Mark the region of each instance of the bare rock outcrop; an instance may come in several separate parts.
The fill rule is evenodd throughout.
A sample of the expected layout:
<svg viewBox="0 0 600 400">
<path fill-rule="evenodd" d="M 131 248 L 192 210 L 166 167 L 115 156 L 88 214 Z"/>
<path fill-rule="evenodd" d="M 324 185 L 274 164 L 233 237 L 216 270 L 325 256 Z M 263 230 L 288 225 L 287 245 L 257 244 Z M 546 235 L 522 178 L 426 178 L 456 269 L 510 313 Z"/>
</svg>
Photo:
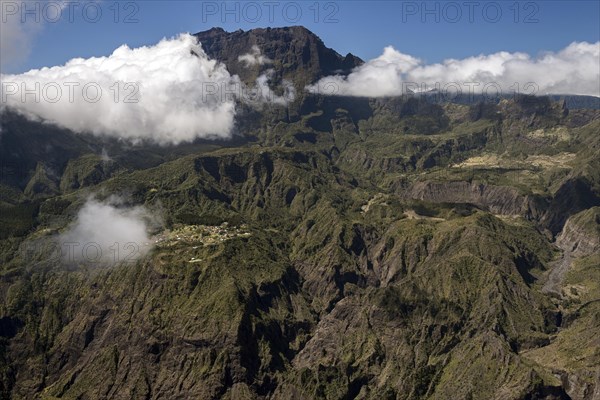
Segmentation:
<svg viewBox="0 0 600 400">
<path fill-rule="evenodd" d="M 535 218 L 539 216 L 539 211 L 530 197 L 519 193 L 517 189 L 510 187 L 488 185 L 479 183 L 462 181 L 450 182 L 417 182 L 401 194 L 401 198 L 419 200 L 436 203 L 470 203 L 496 214 L 507 215 L 523 215 Z"/>
</svg>

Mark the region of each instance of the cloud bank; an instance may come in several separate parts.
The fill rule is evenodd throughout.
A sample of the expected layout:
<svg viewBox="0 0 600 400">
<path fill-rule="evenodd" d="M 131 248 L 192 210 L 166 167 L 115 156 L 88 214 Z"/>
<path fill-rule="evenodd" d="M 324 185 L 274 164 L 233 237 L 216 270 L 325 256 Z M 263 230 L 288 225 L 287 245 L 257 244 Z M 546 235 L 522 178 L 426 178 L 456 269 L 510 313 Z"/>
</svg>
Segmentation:
<svg viewBox="0 0 600 400">
<path fill-rule="evenodd" d="M 224 65 L 209 59 L 193 36 L 185 34 L 170 40 L 165 39 L 153 46 L 132 49 L 124 44 L 107 57 L 81 58 L 72 59 L 62 66 L 32 70 L 22 74 L 2 76 L 2 103 L 29 116 L 52 122 L 77 132 L 87 132 L 126 139 L 134 142 L 145 139 L 160 144 L 175 144 L 192 141 L 197 138 L 229 138 L 234 124 L 235 104 L 231 96 L 220 96 L 219 91 L 238 79 L 229 75 Z"/>
<path fill-rule="evenodd" d="M 446 88 L 449 92 L 458 87 L 462 93 L 484 93 L 494 95 L 498 91 L 503 94 L 521 93 L 541 95 L 548 94 L 570 94 L 600 96 L 600 43 L 575 42 L 558 52 L 545 52 L 535 59 L 524 53 L 501 52 L 462 59 L 449 59 L 437 64 L 425 64 L 422 60 L 400 52 L 391 47 L 386 47 L 382 55 L 358 67 L 346 77 L 337 75 L 323 78 L 315 84 L 307 87 L 310 92 L 335 95 L 375 97 L 397 96 L 411 92 Z"/>
<path fill-rule="evenodd" d="M 211 139 L 226 139 L 231 137 L 235 122 L 236 102 L 244 102 L 259 108 L 268 103 L 283 107 L 295 98 L 294 87 L 288 82 L 283 82 L 282 95 L 278 95 L 268 86 L 274 71 L 269 70 L 259 76 L 253 86 L 247 86 L 235 75 L 231 76 L 224 65 L 208 58 L 196 38 L 188 34 L 183 34 L 176 38 L 163 40 L 154 46 L 133 48 L 123 45 L 107 57 L 81 58 L 72 59 L 62 66 L 32 70 L 22 74 L 1 76 L 0 97 L 0 109 L 7 106 L 33 119 L 47 121 L 79 133 L 89 133 L 122 139 L 135 143 L 146 141 L 163 145 L 175 145 L 200 138 Z M 260 54 L 257 46 L 251 54 L 241 57 L 248 63 L 264 64 L 271 61 Z"/>
<path fill-rule="evenodd" d="M 112 197 L 103 203 L 92 198 L 88 199 L 77 215 L 76 219 L 66 232 L 61 235 L 59 239 L 63 260 L 69 262 L 79 262 L 108 265 L 124 262 L 132 262 L 144 256 L 150 249 L 148 231 L 149 212 L 143 207 L 123 207 L 120 200 L 116 197 Z"/>
</svg>

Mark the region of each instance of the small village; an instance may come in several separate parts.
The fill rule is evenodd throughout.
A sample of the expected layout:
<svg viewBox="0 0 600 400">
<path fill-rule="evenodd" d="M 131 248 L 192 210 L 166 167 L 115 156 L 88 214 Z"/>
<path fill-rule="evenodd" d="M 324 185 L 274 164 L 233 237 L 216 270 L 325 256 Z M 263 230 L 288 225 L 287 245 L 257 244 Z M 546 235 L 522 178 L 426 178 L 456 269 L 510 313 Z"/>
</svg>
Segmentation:
<svg viewBox="0 0 600 400">
<path fill-rule="evenodd" d="M 252 236 L 245 224 L 238 227 L 231 227 L 225 222 L 218 226 L 194 225 L 177 225 L 171 230 L 166 230 L 153 238 L 154 244 L 163 247 L 171 247 L 180 244 L 185 244 L 192 245 L 194 249 L 200 246 L 209 246 L 218 244 L 239 237 L 247 237 Z"/>
</svg>

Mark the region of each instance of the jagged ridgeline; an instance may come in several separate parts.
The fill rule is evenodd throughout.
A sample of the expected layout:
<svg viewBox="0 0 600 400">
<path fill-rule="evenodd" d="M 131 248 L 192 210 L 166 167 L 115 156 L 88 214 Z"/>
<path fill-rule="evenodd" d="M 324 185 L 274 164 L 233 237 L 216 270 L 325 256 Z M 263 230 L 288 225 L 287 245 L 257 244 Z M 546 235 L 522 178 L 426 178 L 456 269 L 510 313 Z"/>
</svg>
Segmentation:
<svg viewBox="0 0 600 400">
<path fill-rule="evenodd" d="M 290 80 L 298 96 L 288 106 L 240 110 L 233 140 L 200 140 L 180 146 L 135 145 L 72 132 L 50 124 L 32 121 L 7 109 L 2 116 L 0 198 L 0 397 L 18 399 L 596 399 L 600 397 L 600 118 L 594 98 L 517 97 L 489 102 L 439 102 L 424 96 L 375 99 L 308 94 L 302 88 L 329 74 L 346 74 L 363 61 L 352 55 L 340 56 L 307 29 L 296 27 L 231 32 L 215 29 L 197 34 L 206 53 L 250 84 L 267 68 L 273 68 L 273 85 Z M 72 228 L 91 194 L 100 202 L 121 196 L 117 209 L 142 205 L 159 219 L 148 225 L 148 251 L 136 261 L 104 263 L 68 262 L 51 254 L 57 241 Z M 256 45 L 272 64 L 246 68 L 238 58 Z"/>
</svg>

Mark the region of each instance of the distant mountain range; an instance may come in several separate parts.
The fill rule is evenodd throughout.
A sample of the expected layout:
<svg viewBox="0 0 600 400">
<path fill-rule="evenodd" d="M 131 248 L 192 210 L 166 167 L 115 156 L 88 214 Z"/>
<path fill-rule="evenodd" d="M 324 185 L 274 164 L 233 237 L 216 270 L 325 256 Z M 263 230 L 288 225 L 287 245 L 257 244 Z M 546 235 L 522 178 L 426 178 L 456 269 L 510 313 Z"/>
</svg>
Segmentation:
<svg viewBox="0 0 600 400">
<path fill-rule="evenodd" d="M 274 83 L 281 83 L 282 78 L 294 82 L 298 93 L 302 94 L 306 86 L 316 82 L 321 78 L 336 74 L 347 75 L 355 68 L 363 64 L 363 60 L 349 52 L 345 57 L 327 47 L 318 36 L 301 26 L 282 28 L 262 28 L 244 31 L 227 32 L 221 28 L 215 28 L 195 34 L 208 56 L 225 64 L 230 73 L 240 76 L 244 82 L 251 83 L 266 69 L 275 69 Z M 600 109 L 600 97 L 556 94 L 548 96 L 556 101 L 564 100 L 570 109 Z M 264 55 L 275 62 L 251 69 L 238 59 L 240 55 L 248 52 L 253 46 L 258 46 Z M 461 104 L 472 104 L 483 101 L 489 102 L 493 99 L 479 95 L 446 96 L 434 96 L 435 90 L 426 94 L 429 100 L 437 102 L 455 102 Z M 496 100 L 510 98 L 513 94 L 505 94 Z"/>
</svg>

